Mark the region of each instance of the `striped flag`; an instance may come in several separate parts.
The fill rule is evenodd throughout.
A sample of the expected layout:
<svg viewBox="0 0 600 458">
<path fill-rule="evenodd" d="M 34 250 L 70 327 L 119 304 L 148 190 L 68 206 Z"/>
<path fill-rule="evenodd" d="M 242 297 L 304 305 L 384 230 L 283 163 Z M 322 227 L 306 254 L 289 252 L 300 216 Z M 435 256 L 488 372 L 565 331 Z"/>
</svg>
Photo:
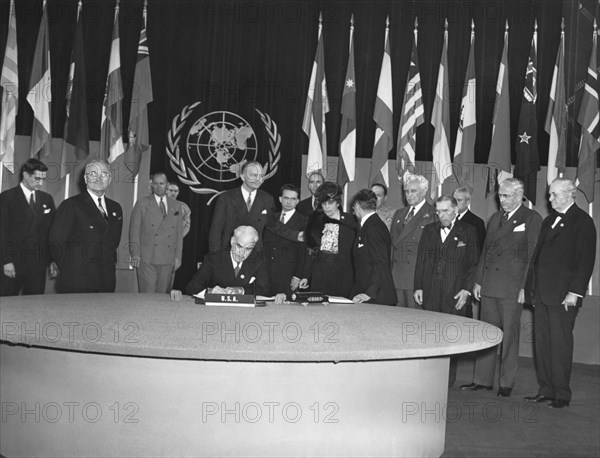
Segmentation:
<svg viewBox="0 0 600 458">
<path fill-rule="evenodd" d="M 102 113 L 101 129 L 100 153 L 102 158 L 107 158 L 109 163 L 113 162 L 116 158 L 124 152 L 124 147 L 122 137 L 122 104 L 123 96 L 122 83 L 120 69 L 120 50 L 119 27 L 118 16 L 119 18 L 119 8 L 118 3 L 115 8 L 114 23 L 108 73 Z"/>
<path fill-rule="evenodd" d="M 496 89 L 496 95 L 493 118 L 493 127 L 491 144 L 488 162 L 488 177 L 486 191 L 486 196 L 497 191 L 499 182 L 503 181 L 505 178 L 512 177 L 511 166 L 510 102 L 509 85 L 509 71 L 507 54 L 508 50 L 508 22 L 506 21 L 503 50 L 499 68 Z"/>
<path fill-rule="evenodd" d="M 8 170 L 14 174 L 14 141 L 15 135 L 16 117 L 18 110 L 18 77 L 17 54 L 16 20 L 14 0 L 11 0 L 9 18 L 7 39 L 0 81 L 2 89 L 2 106 L 0 118 L 0 167 L 4 166 Z"/>
<path fill-rule="evenodd" d="M 337 181 L 339 185 L 343 187 L 348 182 L 354 181 L 355 173 L 356 139 L 356 82 L 355 77 L 354 54 L 353 36 L 354 28 L 352 15 L 351 21 L 349 47 L 349 54 L 341 107 L 341 111 L 342 117 L 341 121 L 340 136 L 339 158 Z"/>
<path fill-rule="evenodd" d="M 392 83 L 391 58 L 389 38 L 389 15 L 386 20 L 384 51 L 375 105 L 373 118 L 376 124 L 376 128 L 369 180 L 369 185 L 376 182 L 384 182 L 389 188 L 389 152 L 393 146 L 393 106 Z"/>
<path fill-rule="evenodd" d="M 600 147 L 600 105 L 599 99 L 600 91 L 600 83 L 598 79 L 597 66 L 597 34 L 596 23 L 594 20 L 594 30 L 592 51 L 590 57 L 586 82 L 577 120 L 582 127 L 577 172 L 576 185 L 585 196 L 589 203 L 593 202 L 594 198 L 594 191 L 596 164 L 596 156 L 597 152 Z"/>
<path fill-rule="evenodd" d="M 516 141 L 516 164 L 514 172 L 515 176 L 523 181 L 525 189 L 525 196 L 535 205 L 536 198 L 537 173 L 540 169 L 539 154 L 537 140 L 537 120 L 536 113 L 537 91 L 537 20 L 535 26 L 526 73 L 525 81 L 519 119 L 518 134 Z"/>
<path fill-rule="evenodd" d="M 148 104 L 153 101 L 153 96 L 148 44 L 146 27 L 147 23 L 147 10 L 145 2 L 143 12 L 143 25 L 140 34 L 135 72 L 134 77 L 134 87 L 131 105 L 129 127 L 129 146 L 125 154 L 125 165 L 131 172 L 133 176 L 138 175 L 142 154 L 149 149 L 148 111 L 147 110 Z"/>
<path fill-rule="evenodd" d="M 48 24 L 46 1 L 44 0 L 43 5 L 43 14 L 38 34 L 30 81 L 29 92 L 26 98 L 32 109 L 34 114 L 34 118 L 31 138 L 30 157 L 33 157 L 39 154 L 40 158 L 49 156 L 51 152 L 51 103 L 52 99 L 51 88 L 50 53 L 49 49 Z"/>
<path fill-rule="evenodd" d="M 322 33 L 322 17 L 320 14 L 318 32 L 318 42 L 309 85 L 302 127 L 309 139 L 308 154 L 306 169 L 307 176 L 314 172 L 321 172 L 325 177 L 327 172 L 327 142 L 325 120 L 325 116 L 329 111 L 329 104 L 328 100 L 324 64 L 324 49 Z"/>
<path fill-rule="evenodd" d="M 71 166 L 84 159 L 89 155 L 89 140 L 87 106 L 86 82 L 85 67 L 83 33 L 81 19 L 82 2 L 79 1 L 70 67 L 66 98 L 66 118 L 63 136 L 61 167 L 61 178 L 65 176 L 70 172 Z"/>
<path fill-rule="evenodd" d="M 424 121 L 424 109 L 418 60 L 417 49 L 417 29 L 418 27 L 417 18 L 415 18 L 414 31 L 414 38 L 410 63 L 403 101 L 397 146 L 397 153 L 396 164 L 398 177 L 402 177 L 409 173 L 414 173 L 415 168 L 416 136 L 417 127 L 421 125 Z"/>
<path fill-rule="evenodd" d="M 560 173 L 561 175 L 565 172 L 566 162 L 567 111 L 565 95 L 564 68 L 564 18 L 563 22 L 559 47 L 554 70 L 550 94 L 550 99 L 544 128 L 550 137 L 547 173 L 547 180 L 548 186 Z"/>
<path fill-rule="evenodd" d="M 470 49 L 463 91 L 459 125 L 456 139 L 453 168 L 460 186 L 469 186 L 472 190 L 474 174 L 473 170 L 475 158 L 474 154 L 476 135 L 476 81 L 474 55 L 474 23 L 472 19 Z"/>
<path fill-rule="evenodd" d="M 431 197 L 434 199 L 438 192 L 438 187 L 442 185 L 446 178 L 452 175 L 449 142 L 450 127 L 449 106 L 447 99 L 444 95 L 444 91 L 449 87 L 448 77 L 447 47 L 448 39 L 447 20 L 444 35 L 444 41 L 438 75 L 435 99 L 433 107 L 431 123 L 435 127 L 433 149 L 433 161 L 434 167 L 432 171 L 431 186 Z"/>
</svg>

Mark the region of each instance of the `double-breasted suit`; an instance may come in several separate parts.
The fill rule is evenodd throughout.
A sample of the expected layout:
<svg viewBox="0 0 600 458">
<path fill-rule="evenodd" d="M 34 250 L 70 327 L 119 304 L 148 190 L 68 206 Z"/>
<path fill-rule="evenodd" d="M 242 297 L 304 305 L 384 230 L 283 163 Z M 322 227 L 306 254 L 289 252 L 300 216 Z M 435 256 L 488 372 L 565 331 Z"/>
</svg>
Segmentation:
<svg viewBox="0 0 600 458">
<path fill-rule="evenodd" d="M 293 232 L 296 236 L 293 240 L 286 238 L 281 235 L 281 230 L 277 230 L 277 224 L 271 224 L 267 225 L 264 238 L 264 246 L 265 256 L 270 277 L 271 293 L 274 295 L 278 293 L 291 293 L 290 284 L 292 276 L 302 278 L 307 247 L 305 243 L 297 241 L 297 233 L 305 230 L 307 223 L 307 218 L 296 210 L 289 219 L 282 225 Z M 273 215 L 273 220 L 278 221 L 281 216 L 281 211 Z"/>
<path fill-rule="evenodd" d="M 0 257 L 2 266 L 11 263 L 15 266 L 16 278 L 9 278 L 1 271 L 0 295 L 34 294 L 43 294 L 45 289 L 46 271 L 50 260 L 48 242 L 48 236 L 55 213 L 55 205 L 51 195 L 42 191 L 35 191 L 35 211 L 31 207 L 19 185 L 0 194 Z"/>
<path fill-rule="evenodd" d="M 391 239 L 386 225 L 376 213 L 372 213 L 359 228 L 353 251 L 353 255 L 355 270 L 355 279 L 350 298 L 362 293 L 367 294 L 371 299 L 367 302 L 388 305 L 395 305 L 397 301 L 396 293 L 391 273 L 391 263 L 390 259 L 391 245 Z"/>
<path fill-rule="evenodd" d="M 528 293 L 533 296 L 536 364 L 540 395 L 565 401 L 571 401 L 570 379 L 573 349 L 573 329 L 578 311 L 584 297 L 594 268 L 596 249 L 596 231 L 593 220 L 588 214 L 573 204 L 555 224 L 557 213 L 553 212 L 544 220 L 530 270 L 527 285 Z M 569 307 L 566 311 L 562 303 L 569 292 L 580 296 L 575 307 Z"/>
<path fill-rule="evenodd" d="M 167 212 L 164 217 L 154 194 L 137 200 L 132 212 L 129 230 L 129 250 L 132 258 L 140 257 L 140 265 L 138 269 L 138 280 L 140 292 L 166 292 L 170 287 L 172 272 L 177 259 L 181 262 L 183 243 L 183 209 L 180 202 L 165 196 Z M 150 266 L 169 266 L 164 268 Z"/>
<path fill-rule="evenodd" d="M 246 294 L 268 295 L 270 290 L 269 277 L 264 258 L 261 254 L 253 251 L 249 257 L 244 260 L 237 276 L 235 274 L 234 266 L 232 260 L 230 250 L 221 250 L 206 255 L 203 262 L 200 267 L 186 287 L 186 292 L 191 295 L 196 294 L 207 288 L 212 288 L 218 285 L 224 288 L 229 287 L 244 287 Z"/>
<path fill-rule="evenodd" d="M 454 296 L 461 290 L 471 291 L 473 286 L 473 279 L 479 255 L 476 232 L 474 227 L 457 219 L 443 242 L 440 234 L 441 224 L 437 222 L 427 225 L 423 232 L 419 245 L 415 273 L 414 290 L 423 290 L 423 308 L 427 310 L 452 314 L 464 315 L 464 307 L 460 310 L 456 310 Z"/>
<path fill-rule="evenodd" d="M 414 275 L 419 243 L 424 229 L 427 225 L 437 220 L 437 218 L 434 207 L 425 201 L 423 205 L 419 210 L 408 222 L 405 222 L 407 214 L 411 210 L 409 206 L 403 208 L 396 211 L 394 215 L 390 231 L 392 246 L 392 254 L 391 258 L 392 266 L 392 275 L 397 293 L 398 299 L 398 305 L 412 308 L 416 307 L 413 297 Z"/>
<path fill-rule="evenodd" d="M 494 213 L 489 221 L 484 246 L 479 260 L 474 282 L 481 286 L 481 308 L 480 319 L 501 328 L 504 334 L 502 344 L 500 376 L 500 387 L 509 388 L 513 387 L 518 364 L 518 358 L 522 304 L 518 303 L 519 292 L 525 288 L 527 273 L 538 238 L 542 220 L 538 213 L 521 204 L 507 220 L 503 217 L 505 212 L 501 211 Z M 493 386 L 496 357 L 496 347 L 478 352 L 475 365 L 474 383 L 487 386 Z"/>
<path fill-rule="evenodd" d="M 217 200 L 209 233 L 209 251 L 213 252 L 230 247 L 230 241 L 234 230 L 239 226 L 244 225 L 253 226 L 257 231 L 262 241 L 264 228 L 269 221 L 275 211 L 274 201 L 271 195 L 259 189 L 257 190 L 253 200 L 251 209 L 248 212 L 247 205 L 242 194 L 241 188 L 237 188 L 224 192 Z M 259 250 L 261 246 L 256 246 Z"/>
<path fill-rule="evenodd" d="M 122 208 L 118 202 L 105 197 L 107 219 L 106 221 L 89 193 L 86 189 L 80 194 L 63 201 L 56 213 L 50 233 L 51 252 L 59 268 L 59 277 L 56 289 L 62 293 L 89 292 L 115 292 L 116 278 L 115 272 L 117 251 L 120 241 L 123 221 Z"/>
</svg>

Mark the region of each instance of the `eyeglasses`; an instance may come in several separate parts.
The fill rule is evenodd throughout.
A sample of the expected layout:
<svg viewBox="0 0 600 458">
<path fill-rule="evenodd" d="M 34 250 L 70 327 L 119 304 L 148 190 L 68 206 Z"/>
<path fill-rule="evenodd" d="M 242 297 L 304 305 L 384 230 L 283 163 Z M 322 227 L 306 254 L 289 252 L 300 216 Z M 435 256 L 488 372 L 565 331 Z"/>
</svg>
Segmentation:
<svg viewBox="0 0 600 458">
<path fill-rule="evenodd" d="M 103 172 L 99 173 L 95 171 L 91 171 L 85 174 L 92 179 L 97 179 L 100 175 L 102 178 L 103 179 L 107 179 L 110 175 L 110 173 L 108 172 Z"/>
<path fill-rule="evenodd" d="M 512 198 L 515 194 L 513 193 L 509 194 L 499 193 L 498 196 L 500 198 L 506 198 L 504 199 Z"/>
</svg>

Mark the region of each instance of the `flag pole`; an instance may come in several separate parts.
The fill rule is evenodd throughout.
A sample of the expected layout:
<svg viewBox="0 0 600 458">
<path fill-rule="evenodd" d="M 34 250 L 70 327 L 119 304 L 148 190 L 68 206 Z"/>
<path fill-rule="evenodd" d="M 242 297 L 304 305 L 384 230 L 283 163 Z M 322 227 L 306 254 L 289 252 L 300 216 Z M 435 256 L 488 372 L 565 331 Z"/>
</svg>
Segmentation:
<svg viewBox="0 0 600 458">
<path fill-rule="evenodd" d="M 139 172 L 139 167 L 138 169 L 138 173 L 134 176 L 133 185 L 133 201 L 132 205 L 134 206 L 137 201 L 138 197 Z M 145 30 L 147 26 L 147 0 L 144 1 L 143 10 L 143 18 L 144 24 L 143 26 Z M 131 137 L 130 140 L 128 147 L 131 147 Z"/>
</svg>

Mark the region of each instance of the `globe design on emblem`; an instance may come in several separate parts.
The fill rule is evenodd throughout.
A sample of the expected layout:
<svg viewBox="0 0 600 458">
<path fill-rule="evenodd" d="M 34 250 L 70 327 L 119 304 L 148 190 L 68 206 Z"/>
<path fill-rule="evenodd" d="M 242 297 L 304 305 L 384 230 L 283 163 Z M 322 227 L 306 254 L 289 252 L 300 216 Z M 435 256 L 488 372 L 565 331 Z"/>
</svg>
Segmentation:
<svg viewBox="0 0 600 458">
<path fill-rule="evenodd" d="M 235 181 L 239 176 L 240 166 L 243 162 L 255 160 L 257 155 L 257 143 L 255 134 L 252 128 L 246 120 L 234 113 L 223 111 L 210 113 L 197 120 L 190 129 L 187 138 L 187 153 L 191 164 L 201 175 L 210 180 L 218 182 Z"/>
</svg>

